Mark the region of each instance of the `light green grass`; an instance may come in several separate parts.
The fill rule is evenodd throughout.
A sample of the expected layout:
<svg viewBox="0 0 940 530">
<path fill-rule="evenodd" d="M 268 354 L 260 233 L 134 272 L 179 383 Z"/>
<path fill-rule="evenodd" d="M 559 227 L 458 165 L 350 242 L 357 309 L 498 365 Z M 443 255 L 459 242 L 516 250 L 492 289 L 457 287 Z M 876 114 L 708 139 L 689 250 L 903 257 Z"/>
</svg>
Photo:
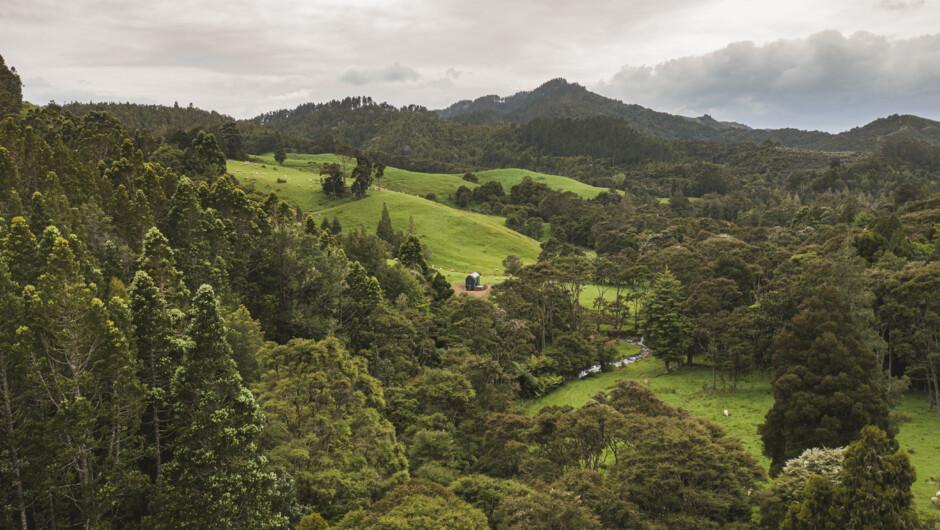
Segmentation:
<svg viewBox="0 0 940 530">
<path fill-rule="evenodd" d="M 327 207 L 330 202 L 325 194 L 323 194 L 318 175 L 289 166 L 278 167 L 268 164 L 260 164 L 228 160 L 227 165 L 227 171 L 237 178 L 242 185 L 251 187 L 265 194 L 276 192 L 280 198 L 306 212 L 310 212 Z M 283 183 L 277 183 L 278 178 L 288 181 Z"/>
<path fill-rule="evenodd" d="M 901 425 L 897 438 L 900 447 L 907 451 L 916 470 L 917 478 L 912 489 L 918 509 L 925 512 L 933 511 L 930 500 L 940 489 L 940 485 L 928 483 L 931 477 L 940 477 L 940 420 L 936 419 L 936 410 L 928 409 L 926 395 L 919 392 L 909 392 L 899 406 L 893 410 L 909 419 Z"/>
<path fill-rule="evenodd" d="M 645 359 L 626 365 L 609 372 L 600 372 L 589 375 L 581 379 L 570 379 L 553 391 L 542 397 L 523 403 L 531 417 L 544 407 L 551 405 L 571 405 L 575 407 L 580 407 L 599 391 L 605 391 L 611 389 L 620 381 L 626 379 L 642 379 L 646 377 L 652 377 L 663 371 L 663 363 L 654 359 Z M 624 343 L 618 343 L 617 346 L 622 358 L 640 353 L 639 347 Z"/>
<path fill-rule="evenodd" d="M 430 247 L 432 253 L 430 263 L 438 267 L 467 273 L 477 271 L 493 280 L 495 275 L 502 275 L 502 262 L 508 254 L 517 254 L 524 263 L 534 263 L 540 250 L 537 242 L 505 227 L 501 218 L 483 215 L 455 209 L 430 201 L 402 193 L 386 190 L 379 191 L 371 190 L 365 199 L 346 202 L 315 212 L 314 216 L 331 218 L 336 214 L 345 229 L 360 225 L 373 233 L 381 217 L 383 203 L 387 205 L 393 226 L 396 230 L 406 230 L 409 217 L 413 217 L 419 238 Z"/>
<path fill-rule="evenodd" d="M 499 169 L 474 172 L 481 184 L 491 181 L 499 181 L 508 195 L 512 186 L 521 183 L 526 176 L 530 176 L 534 182 L 544 184 L 553 190 L 564 191 L 570 191 L 585 199 L 589 199 L 608 189 L 592 186 L 570 178 L 562 176 L 539 173 L 523 169 L 510 168 L 508 169 Z"/>
<path fill-rule="evenodd" d="M 686 367 L 669 374 L 663 374 L 663 363 L 654 359 L 644 359 L 613 372 L 595 374 L 579 380 L 570 380 L 554 391 L 540 399 L 524 403 L 531 416 L 546 405 L 564 405 L 581 406 L 598 391 L 610 389 L 620 380 L 631 379 L 645 384 L 656 393 L 659 398 L 671 406 L 683 408 L 693 415 L 706 418 L 724 427 L 728 433 L 739 437 L 749 451 L 766 470 L 769 466 L 769 459 L 762 455 L 762 443 L 756 430 L 773 404 L 773 390 L 770 384 L 770 375 L 762 372 L 751 373 L 739 381 L 737 391 L 723 390 L 713 393 L 703 391 L 703 386 L 711 386 L 712 376 L 710 367 L 705 365 Z M 940 421 L 935 418 L 936 411 L 926 408 L 926 396 L 918 392 L 910 392 L 894 411 L 908 419 L 901 426 L 897 438 L 900 446 L 908 452 L 917 473 L 917 480 L 912 488 L 917 508 L 925 512 L 931 512 L 930 498 L 939 490 L 940 486 L 929 482 L 931 477 L 940 477 Z M 726 417 L 723 412 L 727 409 L 730 414 Z"/>
<path fill-rule="evenodd" d="M 570 191 L 586 199 L 594 197 L 607 189 L 589 185 L 568 177 L 546 174 L 515 168 L 480 171 L 475 173 L 479 180 L 479 184 L 462 180 L 463 174 L 445 174 L 416 172 L 392 167 L 386 167 L 383 178 L 377 183 L 383 188 L 424 197 L 428 192 L 436 193 L 439 202 L 449 202 L 451 197 L 461 185 L 471 189 L 490 181 L 499 181 L 508 195 L 512 186 L 521 182 L 527 175 L 536 182 L 543 183 L 553 190 Z M 318 173 L 320 164 L 341 162 L 340 157 L 333 154 L 299 154 L 289 153 L 284 163 L 286 167 Z M 272 152 L 258 155 L 268 166 L 275 164 Z M 347 163 L 347 173 L 351 172 L 356 163 L 354 159 Z"/>
<path fill-rule="evenodd" d="M 661 361 L 651 358 L 629 364 L 615 372 L 591 375 L 580 380 L 570 380 L 558 389 L 540 399 L 527 405 L 531 415 L 548 404 L 580 406 L 598 391 L 612 388 L 620 380 L 631 379 L 643 383 L 655 392 L 660 399 L 671 406 L 683 408 L 693 415 L 707 418 L 723 426 L 730 434 L 738 436 L 750 452 L 766 469 L 769 465 L 769 460 L 761 454 L 762 446 L 756 427 L 764 421 L 764 416 L 773 403 L 773 394 L 769 382 L 769 375 L 757 372 L 739 381 L 737 391 L 723 390 L 713 393 L 703 391 L 703 385 L 711 386 L 711 370 L 709 366 L 697 365 L 683 368 L 669 374 L 664 374 L 664 365 Z M 729 417 L 722 414 L 725 409 L 729 410 Z"/>
</svg>

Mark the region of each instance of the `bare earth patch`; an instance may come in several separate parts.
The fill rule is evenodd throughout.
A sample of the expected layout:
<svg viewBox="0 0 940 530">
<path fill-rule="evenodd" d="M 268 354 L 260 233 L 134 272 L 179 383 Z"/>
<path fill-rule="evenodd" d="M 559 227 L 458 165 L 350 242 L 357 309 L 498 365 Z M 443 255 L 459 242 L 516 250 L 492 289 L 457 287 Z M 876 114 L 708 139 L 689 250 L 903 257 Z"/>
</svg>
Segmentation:
<svg viewBox="0 0 940 530">
<path fill-rule="evenodd" d="M 489 284 L 484 284 L 482 289 L 470 291 L 466 291 L 464 282 L 459 282 L 452 284 L 453 291 L 459 295 L 464 295 L 476 297 L 484 297 L 489 296 L 491 290 Z"/>
</svg>

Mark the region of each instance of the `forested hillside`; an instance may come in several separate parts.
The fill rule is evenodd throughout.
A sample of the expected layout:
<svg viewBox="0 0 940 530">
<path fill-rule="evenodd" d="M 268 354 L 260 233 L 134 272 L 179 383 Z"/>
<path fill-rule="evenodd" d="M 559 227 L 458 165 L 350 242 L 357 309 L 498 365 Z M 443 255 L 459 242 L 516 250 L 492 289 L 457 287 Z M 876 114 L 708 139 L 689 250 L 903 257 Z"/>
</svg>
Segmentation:
<svg viewBox="0 0 940 530">
<path fill-rule="evenodd" d="M 393 109 L 360 99 L 272 114 L 250 124 L 181 122 L 161 110 L 133 125 L 98 109 L 80 116 L 55 103 L 20 114 L 21 96 L 12 93 L 0 127 L 0 419 L 0 528 L 816 528 L 917 528 L 937 522 L 930 498 L 938 478 L 912 466 L 909 453 L 938 454 L 934 435 L 913 446 L 899 445 L 897 434 L 911 418 L 896 412 L 901 400 L 915 401 L 914 413 L 940 419 L 940 198 L 940 146 L 903 139 L 883 141 L 873 153 L 833 156 L 774 145 L 666 141 L 640 135 L 616 117 L 537 118 L 525 125 L 471 126 L 441 119 L 421 109 Z M 766 467 L 726 428 L 660 400 L 648 379 L 664 381 L 704 367 L 710 375 L 700 394 L 733 394 L 747 374 L 762 373 L 775 398 L 758 423 L 741 427 L 760 438 Z M 463 296 L 429 259 L 446 240 L 480 239 L 446 253 L 447 259 L 500 264 L 508 279 L 487 278 L 490 296 Z M 425 164 L 464 182 L 447 198 L 382 190 L 386 168 Z M 530 416 L 525 403 L 595 369 L 613 380 L 582 405 L 547 405 Z M 661 369 L 633 381 L 616 364 L 640 335 Z M 406 214 L 441 220 L 445 213 L 485 221 L 490 231 L 449 232 L 445 221 L 406 227 Z M 510 168 L 544 169 L 605 187 L 596 193 L 558 179 L 509 178 Z M 275 189 L 263 194 L 245 171 L 270 163 Z M 281 165 L 305 145 L 328 156 Z M 365 212 L 381 212 L 375 224 L 350 225 Z M 251 142 L 255 134 L 276 140 L 271 149 Z M 513 253 L 512 237 L 526 245 L 525 259 Z M 286 145 L 301 135 L 312 143 Z"/>
<path fill-rule="evenodd" d="M 521 92 L 508 97 L 489 96 L 459 102 L 436 112 L 441 118 L 472 124 L 527 123 L 536 118 L 583 118 L 602 116 L 621 118 L 640 134 L 661 138 L 679 140 L 700 140 L 725 143 L 742 142 L 760 143 L 770 141 L 789 147 L 826 151 L 873 151 L 879 142 L 887 139 L 940 142 L 940 123 L 914 116 L 890 116 L 839 134 L 791 129 L 753 129 L 743 124 L 719 121 L 707 115 L 692 118 L 654 111 L 635 104 L 628 104 L 596 94 L 575 83 L 569 83 L 563 79 L 554 79 L 530 92 Z"/>
</svg>

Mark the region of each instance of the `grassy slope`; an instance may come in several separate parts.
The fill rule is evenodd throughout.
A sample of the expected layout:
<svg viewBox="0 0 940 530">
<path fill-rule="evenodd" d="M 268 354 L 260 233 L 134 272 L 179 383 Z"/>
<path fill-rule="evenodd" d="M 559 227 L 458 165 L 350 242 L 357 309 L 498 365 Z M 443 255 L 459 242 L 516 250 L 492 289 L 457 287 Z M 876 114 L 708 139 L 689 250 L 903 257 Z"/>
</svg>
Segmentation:
<svg viewBox="0 0 940 530">
<path fill-rule="evenodd" d="M 773 404 L 773 392 L 768 374 L 755 373 L 740 381 L 736 392 L 721 392 L 710 394 L 702 392 L 703 385 L 711 385 L 711 371 L 708 366 L 700 365 L 684 368 L 671 374 L 663 375 L 663 363 L 654 359 L 645 359 L 613 372 L 595 374 L 580 380 L 573 380 L 540 399 L 525 403 L 529 414 L 533 415 L 544 406 L 568 404 L 579 407 L 598 391 L 610 389 L 620 380 L 631 379 L 646 383 L 666 404 L 683 408 L 694 415 L 706 418 L 721 425 L 731 434 L 738 436 L 751 453 L 766 470 L 770 461 L 761 454 L 762 444 L 756 427 L 764 421 L 764 416 Z M 927 481 L 932 477 L 940 477 L 940 438 L 936 434 L 940 422 L 925 405 L 926 399 L 920 393 L 910 392 L 894 411 L 909 419 L 901 425 L 897 438 L 901 447 L 907 450 L 917 473 L 917 480 L 912 488 L 917 506 L 922 511 L 930 511 L 930 499 L 940 487 Z M 728 418 L 722 413 L 726 409 L 730 412 Z"/>
<path fill-rule="evenodd" d="M 463 274 L 447 276 L 462 279 L 470 272 L 478 271 L 484 276 L 484 280 L 492 282 L 495 268 L 502 269 L 501 261 L 509 254 L 516 254 L 526 263 L 534 263 L 540 250 L 536 241 L 506 228 L 502 218 L 458 210 L 408 194 L 387 190 L 371 190 L 365 199 L 357 201 L 350 199 L 329 202 L 320 189 L 317 174 L 299 168 L 307 164 L 290 164 L 276 169 L 267 163 L 265 169 L 259 164 L 230 161 L 227 169 L 241 181 L 254 185 L 256 189 L 265 193 L 275 191 L 286 201 L 319 218 L 337 216 L 345 229 L 361 225 L 370 232 L 374 232 L 380 218 L 383 202 L 388 206 L 394 229 L 403 231 L 407 228 L 409 216 L 414 218 L 419 237 L 430 247 L 432 254 L 430 263 L 440 268 L 453 269 Z M 277 183 L 278 177 L 288 182 Z"/>
<path fill-rule="evenodd" d="M 940 490 L 940 486 L 927 482 L 933 477 L 940 477 L 940 438 L 937 434 L 940 427 L 940 420 L 935 418 L 936 411 L 926 408 L 926 397 L 923 393 L 909 392 L 902 403 L 894 410 L 909 419 L 901 425 L 897 439 L 901 447 L 908 452 L 917 474 L 917 479 L 912 488 L 918 508 L 924 511 L 930 510 L 930 499 Z"/>
<path fill-rule="evenodd" d="M 480 184 L 464 181 L 461 174 L 441 174 L 421 173 L 390 167 L 385 170 L 380 187 L 414 195 L 424 196 L 430 192 L 436 193 L 439 201 L 446 201 L 462 185 L 472 189 Z M 553 189 L 573 192 L 584 198 L 592 198 L 607 189 L 591 186 L 567 177 L 543 174 L 522 169 L 495 169 L 475 173 L 481 184 L 491 181 L 499 181 L 508 195 L 512 186 L 521 182 L 525 176 L 530 176 L 534 181 L 543 183 Z M 289 154 L 284 166 L 314 170 L 313 164 L 340 162 L 340 158 L 332 154 Z M 269 153 L 259 156 L 270 165 L 274 164 L 273 155 Z M 346 168 L 350 173 L 355 163 L 354 159 Z"/>
<path fill-rule="evenodd" d="M 510 168 L 481 171 L 475 173 L 481 184 L 491 181 L 497 181 L 501 183 L 507 194 L 513 185 L 519 184 L 527 176 L 531 177 L 533 181 L 544 184 L 553 190 L 570 191 L 584 198 L 589 199 L 608 189 L 592 186 L 567 177 L 539 173 L 523 169 Z"/>
<path fill-rule="evenodd" d="M 465 272 L 479 271 L 484 276 L 494 275 L 494 269 L 502 269 L 501 263 L 508 254 L 516 254 L 526 263 L 534 262 L 539 252 L 538 243 L 505 227 L 501 218 L 477 214 L 450 208 L 444 205 L 402 193 L 386 190 L 378 191 L 372 190 L 365 199 L 344 203 L 315 213 L 332 219 L 334 215 L 338 216 L 344 227 L 349 228 L 361 224 L 366 230 L 373 231 L 380 220 L 383 203 L 387 205 L 395 230 L 403 230 L 407 228 L 409 216 L 413 217 L 419 238 L 430 247 L 432 254 L 430 262 L 438 267 Z"/>
</svg>

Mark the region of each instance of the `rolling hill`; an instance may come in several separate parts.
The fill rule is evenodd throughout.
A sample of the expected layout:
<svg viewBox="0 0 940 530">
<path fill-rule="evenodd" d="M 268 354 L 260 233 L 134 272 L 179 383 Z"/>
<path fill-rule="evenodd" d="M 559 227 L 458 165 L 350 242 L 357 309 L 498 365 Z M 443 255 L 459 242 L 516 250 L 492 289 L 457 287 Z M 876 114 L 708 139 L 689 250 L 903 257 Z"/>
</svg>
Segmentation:
<svg viewBox="0 0 940 530">
<path fill-rule="evenodd" d="M 318 175 L 309 169 L 309 161 L 330 161 L 334 155 L 302 155 L 283 167 L 246 162 L 228 161 L 228 171 L 247 186 L 263 193 L 276 192 L 281 198 L 320 219 L 337 217 L 345 229 L 360 226 L 373 233 L 381 217 L 383 203 L 388 208 L 394 229 L 403 231 L 407 228 L 409 217 L 413 218 L 419 237 L 431 250 L 430 264 L 450 272 L 468 273 L 476 270 L 489 277 L 502 270 L 502 261 L 508 254 L 516 254 L 526 263 L 534 263 L 540 251 L 538 242 L 505 227 L 503 218 L 460 210 L 404 192 L 389 189 L 370 190 L 367 197 L 361 200 L 347 198 L 331 201 L 321 192 Z M 461 183 L 466 182 L 453 175 L 438 175 Z M 403 175 L 411 172 L 403 172 L 398 176 L 401 182 L 409 181 Z M 413 174 L 418 177 L 425 174 Z"/>
<path fill-rule="evenodd" d="M 544 184 L 553 190 L 570 191 L 587 200 L 608 189 L 589 185 L 564 176 L 552 175 L 516 168 L 499 169 L 480 171 L 473 173 L 479 178 L 479 184 L 463 180 L 463 174 L 427 173 L 412 171 L 391 167 L 387 167 L 379 184 L 382 188 L 422 197 L 433 192 L 439 201 L 452 205 L 450 198 L 461 185 L 472 189 L 489 181 L 498 181 L 508 195 L 513 185 L 520 184 L 527 175 L 535 182 Z M 318 169 L 320 164 L 342 162 L 338 156 L 331 154 L 288 154 L 283 169 L 313 172 L 314 177 L 309 174 L 305 178 L 318 178 Z M 270 167 L 276 165 L 272 154 L 268 153 L 259 157 Z M 253 170 L 257 171 L 257 165 L 253 165 Z"/>
</svg>

